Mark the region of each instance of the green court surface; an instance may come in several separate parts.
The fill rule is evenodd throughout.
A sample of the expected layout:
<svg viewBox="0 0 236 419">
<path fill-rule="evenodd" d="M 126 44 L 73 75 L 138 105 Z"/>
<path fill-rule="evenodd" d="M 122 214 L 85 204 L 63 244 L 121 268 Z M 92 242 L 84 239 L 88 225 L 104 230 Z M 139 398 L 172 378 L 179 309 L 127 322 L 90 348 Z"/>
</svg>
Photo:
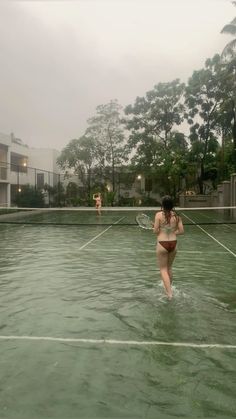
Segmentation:
<svg viewBox="0 0 236 419">
<path fill-rule="evenodd" d="M 0 367 L 1 374 L 0 399 L 0 418 L 44 419 L 49 418 L 172 418 L 176 417 L 197 418 L 236 418 L 236 342 L 235 329 L 236 307 L 236 225 L 194 225 L 185 227 L 185 235 L 178 238 L 178 252 L 174 267 L 174 299 L 170 302 L 166 299 L 156 264 L 155 246 L 156 238 L 152 232 L 143 230 L 134 225 L 106 225 L 74 226 L 19 225 L 1 224 L 0 229 Z"/>
</svg>

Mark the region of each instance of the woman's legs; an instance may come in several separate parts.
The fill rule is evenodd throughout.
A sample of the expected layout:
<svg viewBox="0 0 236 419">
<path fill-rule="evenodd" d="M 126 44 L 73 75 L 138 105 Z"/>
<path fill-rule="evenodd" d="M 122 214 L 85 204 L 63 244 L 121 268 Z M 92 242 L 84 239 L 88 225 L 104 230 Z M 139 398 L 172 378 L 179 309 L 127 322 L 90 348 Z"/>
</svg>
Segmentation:
<svg viewBox="0 0 236 419">
<path fill-rule="evenodd" d="M 97 215 L 101 215 L 101 206 L 97 205 L 96 204 L 96 209 Z"/>
<path fill-rule="evenodd" d="M 170 264 L 169 260 L 170 254 L 162 245 L 158 243 L 157 246 L 157 257 L 160 271 L 161 277 L 162 278 L 166 293 L 169 299 L 171 299 L 173 295 L 171 287 L 172 275 L 171 270 L 171 266 L 173 262 L 174 258 Z"/>
<path fill-rule="evenodd" d="M 157 258 L 160 270 L 161 278 L 163 282 L 167 296 L 170 300 L 172 297 L 171 281 L 170 278 L 168 264 L 168 259 L 169 254 L 168 254 L 167 250 L 162 247 L 160 243 L 158 243 L 157 248 Z"/>
<path fill-rule="evenodd" d="M 168 271 L 170 279 L 170 283 L 172 284 L 173 278 L 172 269 L 172 265 L 175 258 L 177 252 L 176 248 L 168 254 L 169 258 L 168 256 Z"/>
</svg>

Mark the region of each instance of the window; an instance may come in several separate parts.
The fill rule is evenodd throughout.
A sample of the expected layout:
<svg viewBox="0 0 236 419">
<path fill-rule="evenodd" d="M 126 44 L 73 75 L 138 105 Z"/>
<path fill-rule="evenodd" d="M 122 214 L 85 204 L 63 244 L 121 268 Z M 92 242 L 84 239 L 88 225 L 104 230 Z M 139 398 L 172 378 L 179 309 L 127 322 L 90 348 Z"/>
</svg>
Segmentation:
<svg viewBox="0 0 236 419">
<path fill-rule="evenodd" d="M 42 189 L 44 188 L 44 173 L 37 173 L 37 188 Z"/>
<path fill-rule="evenodd" d="M 11 171 L 16 172 L 27 173 L 27 157 L 23 156 L 24 155 L 19 155 L 15 153 L 11 153 Z"/>
</svg>

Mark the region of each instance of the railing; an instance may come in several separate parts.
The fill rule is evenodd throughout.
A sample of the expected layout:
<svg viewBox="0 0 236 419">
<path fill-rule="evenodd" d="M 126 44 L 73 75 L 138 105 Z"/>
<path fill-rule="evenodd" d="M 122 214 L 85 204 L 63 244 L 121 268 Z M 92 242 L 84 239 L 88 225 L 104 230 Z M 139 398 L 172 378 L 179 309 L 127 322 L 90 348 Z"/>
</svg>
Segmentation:
<svg viewBox="0 0 236 419">
<path fill-rule="evenodd" d="M 37 168 L 24 165 L 18 165 L 13 163 L 9 163 L 4 161 L 0 161 L 0 181 L 6 181 L 11 184 L 19 186 L 25 184 L 29 184 L 36 187 L 43 188 L 46 183 L 50 186 L 56 186 L 59 181 L 60 183 L 60 174 L 49 171 L 42 169 Z"/>
</svg>

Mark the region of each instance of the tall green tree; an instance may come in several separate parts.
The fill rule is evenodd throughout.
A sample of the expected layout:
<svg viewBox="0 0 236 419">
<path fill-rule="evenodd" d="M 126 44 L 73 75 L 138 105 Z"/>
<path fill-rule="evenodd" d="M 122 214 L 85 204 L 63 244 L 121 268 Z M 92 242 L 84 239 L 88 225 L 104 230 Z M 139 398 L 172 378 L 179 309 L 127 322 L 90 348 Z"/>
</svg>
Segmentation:
<svg viewBox="0 0 236 419">
<path fill-rule="evenodd" d="M 185 102 L 188 109 L 185 116 L 190 126 L 190 140 L 191 144 L 190 157 L 190 162 L 196 164 L 197 178 L 200 194 L 204 193 L 204 180 L 206 180 L 208 171 L 213 169 L 214 161 L 214 156 L 216 155 L 219 144 L 217 138 L 216 126 L 219 114 L 224 101 L 223 87 L 220 74 L 220 56 L 216 55 L 211 59 L 206 60 L 205 68 L 194 72 L 186 87 L 185 98 Z"/>
<path fill-rule="evenodd" d="M 229 130 L 231 132 L 232 144 L 232 150 L 230 160 L 235 172 L 236 168 L 236 56 L 230 62 L 222 63 L 221 78 L 221 90 L 223 93 L 223 103 L 221 107 L 221 113 L 218 118 L 218 122 L 221 123 L 222 131 L 222 137 L 228 137 Z"/>
<path fill-rule="evenodd" d="M 86 131 L 86 135 L 93 139 L 97 146 L 97 157 L 100 161 L 100 167 L 104 169 L 108 167 L 111 169 L 111 180 L 113 191 L 114 193 L 116 190 L 116 168 L 126 159 L 125 144 L 125 140 L 124 127 L 122 123 L 122 115 L 121 117 L 122 107 L 118 104 L 117 100 L 111 100 L 108 104 L 100 105 L 96 108 L 96 115 L 88 120 L 88 127 Z"/>
<path fill-rule="evenodd" d="M 177 131 L 171 132 L 167 147 L 164 149 L 160 149 L 160 153 L 161 163 L 155 166 L 153 172 L 153 176 L 154 182 L 156 186 L 156 190 L 163 194 L 167 193 L 177 198 L 178 194 L 187 182 L 188 168 L 188 143 L 186 139 L 184 134 Z"/>
<path fill-rule="evenodd" d="M 223 61 L 222 65 L 224 68 L 224 75 L 223 82 L 225 86 L 225 92 L 226 96 L 224 105 L 222 111 L 225 114 L 227 114 L 227 119 L 229 119 L 233 138 L 232 153 L 230 153 L 230 159 L 229 163 L 232 164 L 233 169 L 236 170 L 236 16 L 230 23 L 225 25 L 220 33 L 229 34 L 235 37 L 227 44 L 223 50 L 222 55 Z M 232 1 L 232 5 L 236 6 L 236 1 Z M 227 133 L 222 133 L 224 134 L 223 141 Z"/>
<path fill-rule="evenodd" d="M 98 162 L 98 158 L 97 147 L 96 141 L 92 138 L 84 135 L 78 139 L 74 139 L 70 141 L 66 147 L 62 150 L 61 154 L 57 160 L 58 165 L 62 168 L 65 172 L 72 169 L 73 173 L 77 174 L 80 180 L 85 187 L 87 191 L 88 202 L 90 200 L 91 190 L 92 175 L 92 171 Z"/>
<path fill-rule="evenodd" d="M 184 84 L 179 82 L 179 78 L 169 83 L 160 83 L 154 86 L 153 90 L 146 93 L 145 97 L 138 97 L 133 105 L 127 106 L 125 110 L 126 118 L 126 126 L 130 133 L 128 143 L 132 158 L 132 163 L 144 171 L 146 175 L 164 162 L 163 157 L 163 153 L 169 153 L 169 146 L 172 132 L 177 126 L 181 124 L 184 118 L 184 106 L 182 101 L 184 90 Z"/>
<path fill-rule="evenodd" d="M 221 140 L 221 146 L 219 153 L 220 158 L 217 159 L 219 166 L 219 181 L 225 180 L 229 177 L 229 173 L 236 170 L 236 104 L 235 95 L 236 81 L 234 75 L 229 68 L 229 63 L 225 64 L 222 64 L 221 79 L 221 88 L 223 101 L 216 119 L 216 131 L 218 136 Z M 230 68 L 233 64 L 233 62 L 230 62 Z"/>
<path fill-rule="evenodd" d="M 221 33 L 225 34 L 229 34 L 233 36 L 235 36 L 235 38 L 228 43 L 227 44 L 224 48 L 222 52 L 222 57 L 231 59 L 235 56 L 236 40 L 236 18 L 234 18 L 230 23 L 225 25 L 221 31 Z M 236 1 L 232 1 L 232 3 L 235 7 L 236 5 Z"/>
</svg>

